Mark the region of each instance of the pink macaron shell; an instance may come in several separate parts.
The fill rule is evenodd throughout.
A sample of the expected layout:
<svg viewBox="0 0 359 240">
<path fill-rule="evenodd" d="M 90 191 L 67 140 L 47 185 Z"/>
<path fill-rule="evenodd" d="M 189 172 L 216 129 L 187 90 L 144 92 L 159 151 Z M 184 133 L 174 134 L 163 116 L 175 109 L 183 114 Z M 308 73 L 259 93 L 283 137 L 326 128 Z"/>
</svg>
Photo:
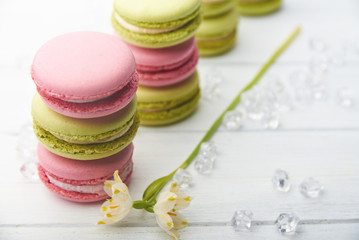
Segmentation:
<svg viewBox="0 0 359 240">
<path fill-rule="evenodd" d="M 84 161 L 71 159 L 59 156 L 51 152 L 45 148 L 42 144 L 38 144 L 37 152 L 38 154 L 39 163 L 45 171 L 51 173 L 51 174 L 60 178 L 79 181 L 83 180 L 86 181 L 93 179 L 103 178 L 109 176 L 113 174 L 115 170 L 121 170 L 125 168 L 131 160 L 134 147 L 132 143 L 125 148 L 120 152 L 105 158 L 89 161 Z"/>
<path fill-rule="evenodd" d="M 129 83 L 119 91 L 106 98 L 97 101 L 82 103 L 64 101 L 58 98 L 50 97 L 45 93 L 40 90 L 42 89 L 37 89 L 44 102 L 54 111 L 66 116 L 77 118 L 94 118 L 106 116 L 116 112 L 120 110 L 129 104 L 134 97 L 136 93 L 139 81 L 139 76 L 135 70 Z"/>
<path fill-rule="evenodd" d="M 128 182 L 132 173 L 133 164 L 132 159 L 133 150 L 134 148 L 132 143 L 120 152 L 111 156 L 105 158 L 92 161 L 80 161 L 62 157 L 52 153 L 45 148 L 40 144 L 38 144 L 38 153 L 39 163 L 38 167 L 40 180 L 45 184 L 45 186 L 60 197 L 67 200 L 78 202 L 95 202 L 109 197 L 106 195 L 101 195 L 93 193 L 84 193 L 65 190 L 51 183 L 47 175 L 61 182 L 73 185 L 91 185 L 101 183 L 108 179 L 112 178 L 114 171 L 118 170 L 120 176 L 124 183 Z"/>
<path fill-rule="evenodd" d="M 74 32 L 56 37 L 50 40 L 39 49 L 34 58 L 31 69 L 31 75 L 38 89 L 45 93 L 49 96 L 65 100 L 97 100 L 111 95 L 127 85 L 128 80 L 135 70 L 135 64 L 134 57 L 127 45 L 120 41 L 118 36 L 95 32 Z"/>
<path fill-rule="evenodd" d="M 194 37 L 178 45 L 164 48 L 155 49 L 143 48 L 129 44 L 128 45 L 134 54 L 136 61 L 136 68 L 140 76 L 140 84 L 146 86 L 164 86 L 173 84 L 185 79 L 194 72 L 199 58 L 197 46 L 196 46 Z"/>
<path fill-rule="evenodd" d="M 140 78 L 140 84 L 144 86 L 155 87 L 165 86 L 174 84 L 182 81 L 186 79 L 194 73 L 196 69 L 199 57 L 198 51 L 196 47 L 190 59 L 187 59 L 180 67 L 174 68 L 170 70 L 157 70 L 154 68 L 150 71 L 144 71 L 138 70 Z"/>
</svg>

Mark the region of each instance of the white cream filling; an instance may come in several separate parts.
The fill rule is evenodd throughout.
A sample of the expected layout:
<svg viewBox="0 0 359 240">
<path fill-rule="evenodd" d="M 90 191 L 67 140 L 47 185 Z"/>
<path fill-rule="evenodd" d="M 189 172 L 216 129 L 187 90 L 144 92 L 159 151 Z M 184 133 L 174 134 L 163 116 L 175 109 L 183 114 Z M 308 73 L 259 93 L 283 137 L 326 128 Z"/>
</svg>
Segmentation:
<svg viewBox="0 0 359 240">
<path fill-rule="evenodd" d="M 67 191 L 71 191 L 75 192 L 92 194 L 105 195 L 106 195 L 105 191 L 104 190 L 104 185 L 105 184 L 101 183 L 90 185 L 74 185 L 62 182 L 57 180 L 50 176 L 51 175 L 46 174 L 46 175 L 52 184 L 63 189 Z"/>
<path fill-rule="evenodd" d="M 106 195 L 105 191 L 104 190 L 104 184 L 103 182 L 95 184 L 89 185 L 74 185 L 62 182 L 53 178 L 49 174 L 45 173 L 50 182 L 54 185 L 58 187 L 67 191 L 71 191 L 75 192 L 91 194 Z M 121 172 L 120 177 L 124 182 L 132 170 L 133 163 L 132 162 Z M 113 180 L 112 178 L 108 180 Z"/>
<path fill-rule="evenodd" d="M 97 141 L 87 142 L 71 140 L 73 141 L 69 140 L 68 140 L 63 137 L 57 136 L 57 135 L 52 133 L 55 137 L 61 140 L 65 141 L 69 143 L 80 144 L 84 144 L 101 143 L 108 142 L 116 139 L 123 136 L 130 128 L 132 126 L 133 122 L 133 120 L 132 120 L 127 127 L 126 127 L 116 134 L 105 138 L 96 140 Z"/>
<path fill-rule="evenodd" d="M 168 32 L 176 30 L 182 27 L 185 23 L 171 27 L 157 29 L 153 28 L 144 28 L 138 27 L 127 22 L 116 13 L 115 12 L 115 17 L 117 21 L 121 26 L 130 31 L 133 32 L 144 34 L 156 34 Z"/>
</svg>

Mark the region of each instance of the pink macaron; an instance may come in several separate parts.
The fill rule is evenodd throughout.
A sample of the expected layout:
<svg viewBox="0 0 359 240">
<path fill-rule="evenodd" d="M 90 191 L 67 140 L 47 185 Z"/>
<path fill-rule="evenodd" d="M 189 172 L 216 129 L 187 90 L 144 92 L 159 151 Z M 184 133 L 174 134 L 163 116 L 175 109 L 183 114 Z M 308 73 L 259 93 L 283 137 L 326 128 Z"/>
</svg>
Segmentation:
<svg viewBox="0 0 359 240">
<path fill-rule="evenodd" d="M 105 116 L 115 112 L 126 106 L 132 99 L 135 95 L 139 80 L 134 57 L 127 45 L 122 42 L 118 36 L 95 32 L 74 32 L 56 37 L 50 40 L 39 49 L 34 58 L 31 69 L 32 78 L 37 86 L 37 90 L 46 104 L 55 111 L 66 116 L 78 118 L 92 118 Z"/>
<path fill-rule="evenodd" d="M 136 61 L 136 68 L 140 76 L 140 84 L 144 86 L 151 86 L 155 87 L 160 86 L 165 86 L 174 84 L 186 79 L 195 72 L 199 57 L 199 56 L 194 37 L 180 44 L 169 47 L 156 49 L 148 48 L 143 48 L 129 44 L 128 45 L 134 54 Z"/>
<path fill-rule="evenodd" d="M 92 202 L 102 200 L 109 197 L 104 190 L 104 184 L 105 180 L 112 179 L 114 171 L 118 170 L 120 178 L 124 183 L 128 182 L 132 172 L 133 167 L 132 156 L 134 147 L 132 143 L 120 152 L 111 156 L 101 159 L 90 161 L 80 161 L 62 157 L 52 153 L 45 148 L 40 144 L 38 144 L 38 156 L 39 160 L 38 169 L 40 179 L 46 186 L 50 190 L 60 197 L 67 200 L 77 202 Z"/>
</svg>

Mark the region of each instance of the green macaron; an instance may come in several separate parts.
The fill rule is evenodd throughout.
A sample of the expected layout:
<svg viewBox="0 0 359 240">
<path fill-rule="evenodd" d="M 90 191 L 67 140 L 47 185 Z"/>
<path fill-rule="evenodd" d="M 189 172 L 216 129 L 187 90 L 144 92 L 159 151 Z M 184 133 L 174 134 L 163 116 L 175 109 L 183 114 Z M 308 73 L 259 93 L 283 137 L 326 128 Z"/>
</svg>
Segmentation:
<svg viewBox="0 0 359 240">
<path fill-rule="evenodd" d="M 201 57 L 211 56 L 221 54 L 226 52 L 231 49 L 235 45 L 236 39 L 236 30 L 238 23 L 238 14 L 233 9 L 225 14 L 209 18 L 205 18 L 196 33 L 196 41 L 199 51 Z"/>
<path fill-rule="evenodd" d="M 149 87 L 139 86 L 137 93 L 138 101 L 138 110 L 142 125 L 150 125 L 154 126 L 159 125 L 164 125 L 176 122 L 188 116 L 196 109 L 198 101 L 200 97 L 200 93 L 198 73 L 196 72 L 187 79 L 179 83 L 162 87 Z"/>
<path fill-rule="evenodd" d="M 274 12 L 280 9 L 282 2 L 282 0 L 237 0 L 237 8 L 238 12 L 242 15 L 251 16 L 257 16 L 269 14 Z"/>
<path fill-rule="evenodd" d="M 216 16 L 221 15 L 230 11 L 234 6 L 234 0 L 202 0 L 202 4 L 203 14 L 204 18 L 207 18 Z"/>
<path fill-rule="evenodd" d="M 111 20 L 113 26 L 116 31 L 125 41 L 138 46 L 150 48 L 159 48 L 171 46 L 181 43 L 193 36 L 201 21 L 200 0 L 183 0 L 179 1 L 157 0 L 147 1 L 149 0 L 114 0 L 114 9 Z"/>
<path fill-rule="evenodd" d="M 135 97 L 125 108 L 110 115 L 102 117 L 87 119 L 82 119 L 69 117 L 59 114 L 48 107 L 42 100 L 40 96 L 36 93 L 32 102 L 32 106 L 33 126 L 35 134 L 41 143 L 50 151 L 58 155 L 69 158 L 80 160 L 91 160 L 106 157 L 117 153 L 130 144 L 136 133 L 139 126 L 139 118 L 136 109 L 137 101 Z"/>
</svg>

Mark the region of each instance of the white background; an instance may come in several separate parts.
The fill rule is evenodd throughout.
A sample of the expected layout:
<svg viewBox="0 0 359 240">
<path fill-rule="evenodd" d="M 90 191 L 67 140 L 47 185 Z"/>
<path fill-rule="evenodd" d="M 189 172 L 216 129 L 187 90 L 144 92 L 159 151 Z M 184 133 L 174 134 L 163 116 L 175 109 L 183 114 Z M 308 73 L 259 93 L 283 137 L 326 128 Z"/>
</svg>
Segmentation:
<svg viewBox="0 0 359 240">
<path fill-rule="evenodd" d="M 264 130 L 259 124 L 247 125 L 238 131 L 232 132 L 220 129 L 214 137 L 219 153 L 213 172 L 208 175 L 199 175 L 190 165 L 189 170 L 193 176 L 194 184 L 188 191 L 194 198 L 191 205 L 184 213 L 190 226 L 180 231 L 181 239 L 359 239 L 359 119 L 358 106 L 348 109 L 338 106 L 335 92 L 342 87 L 350 87 L 356 95 L 358 105 L 359 79 L 359 58 L 349 57 L 343 66 L 333 66 L 328 69 L 329 95 L 327 101 L 298 106 L 292 111 L 282 116 L 280 129 L 273 131 Z M 39 182 L 31 182 L 22 176 L 19 169 L 24 160 L 19 158 L 16 149 L 21 126 L 31 119 L 30 106 L 35 89 L 29 71 L 32 59 L 38 48 L 49 39 L 57 35 L 72 31 L 89 30 L 113 33 L 110 21 L 112 2 L 103 0 L 53 1 L 38 0 L 24 1 L 0 0 L 0 77 L 2 84 L 0 91 L 1 116 L 0 135 L 1 156 L 0 165 L 0 239 L 170 239 L 157 225 L 153 215 L 134 209 L 122 223 L 103 227 L 94 225 L 100 217 L 100 203 L 84 204 L 71 203 L 57 198 Z M 215 67 L 223 73 L 220 97 L 213 101 L 200 100 L 198 111 L 185 121 L 167 127 L 153 128 L 140 127 L 135 140 L 134 171 L 129 187 L 134 199 L 139 199 L 149 183 L 175 169 L 191 152 L 206 130 L 241 88 L 250 81 L 262 64 L 298 23 L 304 28 L 300 36 L 270 69 L 269 74 L 277 74 L 285 81 L 293 70 L 306 69 L 313 54 L 308 47 L 308 39 L 321 38 L 333 49 L 341 49 L 342 43 L 359 42 L 359 2 L 355 0 L 332 1 L 324 0 L 287 0 L 279 13 L 265 17 L 240 19 L 237 44 L 234 50 L 223 56 L 207 59 L 201 59 L 198 67 L 203 81 L 210 68 Z M 295 235 L 280 235 L 273 224 L 279 213 L 293 211 L 302 219 Z M 235 232 L 229 223 L 235 209 L 248 209 L 254 212 L 254 221 L 252 230 L 248 232 Z M 299 183 L 309 175 L 317 179 L 326 187 L 323 195 L 316 199 L 307 199 L 298 192 Z M 271 175 L 277 167 L 289 171 L 293 186 L 289 193 L 279 193 L 272 188 Z"/>
</svg>

